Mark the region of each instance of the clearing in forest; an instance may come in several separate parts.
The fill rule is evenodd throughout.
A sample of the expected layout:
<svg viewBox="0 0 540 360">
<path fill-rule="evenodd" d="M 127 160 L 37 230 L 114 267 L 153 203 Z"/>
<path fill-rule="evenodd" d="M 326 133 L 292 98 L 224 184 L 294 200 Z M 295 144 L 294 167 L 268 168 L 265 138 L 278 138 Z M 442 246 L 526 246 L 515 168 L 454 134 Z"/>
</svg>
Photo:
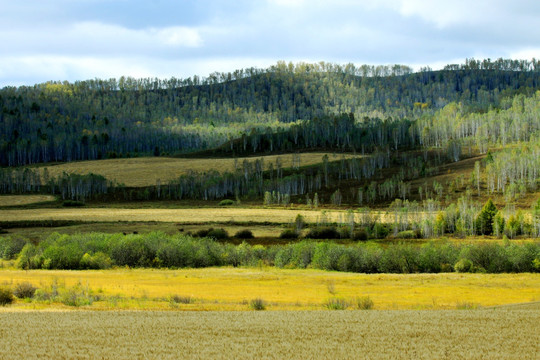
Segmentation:
<svg viewBox="0 0 540 360">
<path fill-rule="evenodd" d="M 280 160 L 282 168 L 289 168 L 293 166 L 293 159 L 299 154 L 284 154 L 278 155 L 234 158 L 184 158 L 150 157 L 114 159 L 72 162 L 56 165 L 39 166 L 40 169 L 47 168 L 50 176 L 55 177 L 64 172 L 82 174 L 92 173 L 101 175 L 129 187 L 155 186 L 158 179 L 164 184 L 190 171 L 203 172 L 214 170 L 221 172 L 234 171 L 235 165 L 241 169 L 244 160 L 252 162 L 258 159 L 263 159 L 265 171 L 271 163 L 276 169 L 276 162 Z M 321 163 L 324 155 L 328 155 L 329 160 L 333 161 L 345 158 L 351 158 L 357 156 L 350 154 L 336 154 L 320 152 L 300 153 L 300 166 L 306 166 Z"/>
<path fill-rule="evenodd" d="M 53 201 L 55 200 L 55 197 L 51 195 L 0 195 L 0 206 L 18 206 L 44 202 Z"/>
<path fill-rule="evenodd" d="M 132 209 L 110 208 L 82 208 L 78 209 L 68 208 L 46 208 L 42 209 L 34 209 L 0 210 L 0 218 L 4 221 L 32 221 L 55 220 L 86 221 L 101 222 L 124 221 L 150 221 L 184 223 L 225 223 L 229 222 L 246 223 L 270 223 L 283 224 L 292 223 L 298 214 L 302 215 L 307 222 L 315 222 L 323 216 L 322 211 L 310 210 L 282 209 L 248 208 L 193 208 L 171 209 Z M 338 221 L 340 216 L 345 219 L 346 211 L 327 211 L 324 216 L 330 221 Z"/>
</svg>

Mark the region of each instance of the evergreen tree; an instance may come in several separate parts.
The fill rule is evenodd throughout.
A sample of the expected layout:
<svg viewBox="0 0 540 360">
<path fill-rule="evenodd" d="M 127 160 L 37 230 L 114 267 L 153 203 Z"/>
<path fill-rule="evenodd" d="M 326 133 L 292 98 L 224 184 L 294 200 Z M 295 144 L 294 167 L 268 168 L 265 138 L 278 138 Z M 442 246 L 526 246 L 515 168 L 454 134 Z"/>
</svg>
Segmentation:
<svg viewBox="0 0 540 360">
<path fill-rule="evenodd" d="M 493 222 L 498 210 L 491 199 L 489 199 L 484 206 L 481 211 L 477 218 L 477 230 L 479 234 L 489 235 L 493 235 Z"/>
</svg>

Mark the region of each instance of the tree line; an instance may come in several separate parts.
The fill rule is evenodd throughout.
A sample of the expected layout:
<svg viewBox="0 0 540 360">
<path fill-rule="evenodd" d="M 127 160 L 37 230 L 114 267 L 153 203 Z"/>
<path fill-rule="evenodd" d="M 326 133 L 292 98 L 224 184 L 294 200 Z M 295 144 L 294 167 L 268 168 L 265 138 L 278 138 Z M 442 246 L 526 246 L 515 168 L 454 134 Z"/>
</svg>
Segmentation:
<svg viewBox="0 0 540 360">
<path fill-rule="evenodd" d="M 218 242 L 210 238 L 197 239 L 184 235 L 167 235 L 157 232 L 141 235 L 132 235 L 93 233 L 70 235 L 53 234 L 37 245 L 22 239 L 0 237 L 0 252 L 3 258 L 16 258 L 18 266 L 23 269 L 101 269 L 116 266 L 170 268 L 222 266 L 254 266 L 262 264 L 279 267 L 296 268 L 308 268 L 366 273 L 409 273 L 476 272 L 498 273 L 505 272 L 540 272 L 540 243 L 505 243 L 455 244 L 450 242 L 439 244 L 429 243 L 419 246 L 405 244 L 385 246 L 370 244 L 341 245 L 330 242 L 303 241 L 282 245 L 264 247 L 260 246 L 251 246 L 245 243 L 236 246 L 231 244 Z"/>
<path fill-rule="evenodd" d="M 373 128 L 388 123 L 388 119 L 408 119 L 412 121 L 433 115 L 450 103 L 462 103 L 464 113 L 504 108 L 507 100 L 517 94 L 529 96 L 540 88 L 540 75 L 537 62 L 517 62 L 500 60 L 483 62 L 469 61 L 462 67 L 435 71 L 426 70 L 415 73 L 405 66 L 363 66 L 326 64 L 278 64 L 267 69 L 247 69 L 225 74 L 211 74 L 208 78 L 170 79 L 133 79 L 129 78 L 67 82 L 50 82 L 33 86 L 7 87 L 0 89 L 0 164 L 10 166 L 53 161 L 68 161 L 142 155 L 158 155 L 184 153 L 218 147 L 230 140 L 256 133 L 279 133 L 288 129 L 291 123 L 347 113 L 358 119 L 380 120 Z M 286 151 L 288 142 L 269 146 L 274 151 Z M 348 144 L 346 139 L 340 139 L 339 145 Z M 398 128 L 396 137 L 402 136 Z"/>
</svg>

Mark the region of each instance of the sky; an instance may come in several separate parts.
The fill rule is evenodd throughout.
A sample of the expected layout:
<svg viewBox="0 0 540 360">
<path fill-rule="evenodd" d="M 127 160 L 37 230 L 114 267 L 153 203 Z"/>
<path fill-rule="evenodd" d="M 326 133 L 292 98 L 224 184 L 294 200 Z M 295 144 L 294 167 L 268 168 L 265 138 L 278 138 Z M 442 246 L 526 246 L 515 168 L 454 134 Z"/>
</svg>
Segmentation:
<svg viewBox="0 0 540 360">
<path fill-rule="evenodd" d="M 448 64 L 462 63 L 467 59 L 502 58 L 525 59 L 540 58 L 540 0 L 369 0 L 251 0 L 18 0 L 0 0 L 0 86 L 31 85 L 51 80 L 72 81 L 99 78 L 117 78 L 121 76 L 171 78 L 185 78 L 195 75 L 206 76 L 215 71 L 226 72 L 249 67 L 267 68 L 280 60 L 288 62 L 329 62 L 341 64 L 405 64 L 417 69 L 426 65 L 436 69 Z"/>
</svg>

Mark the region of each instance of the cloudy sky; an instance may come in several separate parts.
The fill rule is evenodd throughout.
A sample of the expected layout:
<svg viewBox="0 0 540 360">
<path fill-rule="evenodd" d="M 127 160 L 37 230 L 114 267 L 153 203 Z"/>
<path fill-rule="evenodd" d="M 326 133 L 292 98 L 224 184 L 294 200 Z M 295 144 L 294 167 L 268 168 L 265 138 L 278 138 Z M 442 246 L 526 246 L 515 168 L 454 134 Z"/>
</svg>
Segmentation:
<svg viewBox="0 0 540 360">
<path fill-rule="evenodd" d="M 215 71 L 228 71 L 248 67 L 267 67 L 279 60 L 368 64 L 407 64 L 416 68 L 427 65 L 436 68 L 448 63 L 463 63 L 465 58 L 540 58 L 540 1 L 536 0 L 356 0 L 129 0 L 0 0 L 0 86 L 31 84 L 52 80 L 78 80 L 127 76 L 139 77 L 182 78 L 197 75 L 205 76 Z"/>
</svg>

